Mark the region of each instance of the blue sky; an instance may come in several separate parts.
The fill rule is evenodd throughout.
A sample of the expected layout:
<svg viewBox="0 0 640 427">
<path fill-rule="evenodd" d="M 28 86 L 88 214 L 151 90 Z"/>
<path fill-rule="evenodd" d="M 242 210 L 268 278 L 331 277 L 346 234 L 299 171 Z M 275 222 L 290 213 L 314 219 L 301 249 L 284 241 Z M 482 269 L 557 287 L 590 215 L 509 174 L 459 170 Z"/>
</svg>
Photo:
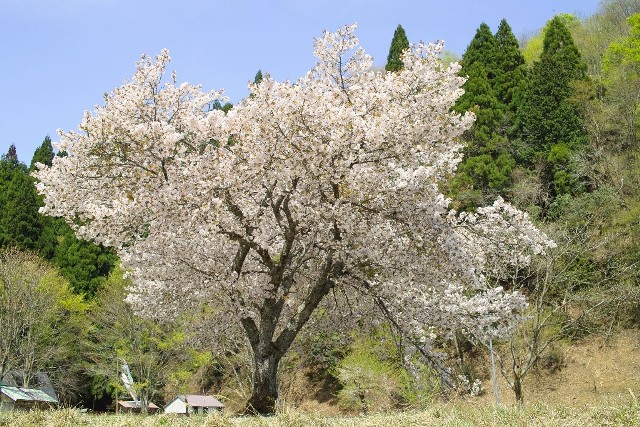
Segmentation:
<svg viewBox="0 0 640 427">
<path fill-rule="evenodd" d="M 173 59 L 168 71 L 176 70 L 179 81 L 202 84 L 204 90 L 223 89 L 234 103 L 248 95 L 246 83 L 253 79 L 258 69 L 269 73 L 278 80 L 295 80 L 313 66 L 312 42 L 324 29 L 332 31 L 346 24 L 358 22 L 357 34 L 364 48 L 374 57 L 375 65 L 384 66 L 393 33 L 398 24 L 404 26 L 410 42 L 444 40 L 445 48 L 462 55 L 480 23 L 486 22 L 494 32 L 502 18 L 506 18 L 517 37 L 536 32 L 557 13 L 573 13 L 583 18 L 593 15 L 601 0 L 379 0 L 181 0 L 177 1 L 153 0 L 0 0 L 0 134 L 0 152 L 5 154 L 11 144 L 15 143 L 20 161 L 29 163 L 33 152 L 47 135 L 57 141 L 56 129 L 76 129 L 85 111 L 102 102 L 102 96 L 132 76 L 135 63 L 143 52 L 154 56 L 163 48 L 169 48 Z"/>
</svg>

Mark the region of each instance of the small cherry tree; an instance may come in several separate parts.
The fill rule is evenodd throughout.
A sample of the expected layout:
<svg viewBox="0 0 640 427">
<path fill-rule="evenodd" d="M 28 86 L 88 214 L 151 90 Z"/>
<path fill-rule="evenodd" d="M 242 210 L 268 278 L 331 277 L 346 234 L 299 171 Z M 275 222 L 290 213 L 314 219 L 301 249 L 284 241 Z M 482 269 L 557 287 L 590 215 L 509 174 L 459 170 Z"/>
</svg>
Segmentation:
<svg viewBox="0 0 640 427">
<path fill-rule="evenodd" d="M 69 154 L 55 159 L 51 168 L 39 164 L 38 189 L 45 198 L 44 213 L 65 217 L 80 237 L 115 247 L 136 281 L 128 299 L 140 313 L 167 318 L 204 303 L 213 307 L 225 326 L 233 319 L 253 350 L 253 389 L 247 408 L 258 413 L 273 412 L 278 394 L 276 376 L 280 360 L 328 294 L 342 292 L 354 301 L 370 299 L 428 356 L 436 338 L 460 329 L 479 336 L 512 325 L 525 303 L 522 296 L 491 287 L 487 277 L 516 262 L 528 262 L 529 253 L 542 252 L 550 243 L 523 214 L 501 201 L 474 214 L 459 215 L 449 209 L 449 202 L 437 185 L 453 173 L 460 159 L 459 137 L 471 124 L 474 116 L 451 113 L 451 106 L 462 92 L 457 63 L 446 68 L 440 60 L 441 44 L 421 44 L 405 52 L 402 70 L 392 73 L 372 70 L 372 60 L 359 45 L 351 25 L 315 40 L 316 66 L 296 82 L 277 82 L 268 76 L 250 87 L 252 95 L 226 113 L 205 107 L 221 97 L 220 93 L 203 93 L 198 86 L 161 80 L 170 57 L 165 50 L 154 61 L 143 55 L 132 80 L 105 96 L 105 104 L 84 115 L 79 132 L 61 132 L 59 148 Z"/>
</svg>

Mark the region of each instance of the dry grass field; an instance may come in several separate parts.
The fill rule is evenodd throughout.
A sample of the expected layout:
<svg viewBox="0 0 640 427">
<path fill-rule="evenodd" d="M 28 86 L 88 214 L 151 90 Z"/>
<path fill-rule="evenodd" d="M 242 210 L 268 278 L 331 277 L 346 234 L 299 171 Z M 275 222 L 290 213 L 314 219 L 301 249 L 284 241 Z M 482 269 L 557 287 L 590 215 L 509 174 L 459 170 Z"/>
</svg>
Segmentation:
<svg viewBox="0 0 640 427">
<path fill-rule="evenodd" d="M 578 408 L 608 405 L 615 406 L 631 401 L 640 400 L 640 332 L 636 330 L 626 330 L 608 337 L 592 336 L 571 345 L 559 348 L 564 358 L 561 368 L 557 372 L 534 371 L 525 381 L 525 403 L 530 404 L 553 405 Z M 513 394 L 501 378 L 499 384 L 501 402 L 511 406 L 514 402 Z M 490 386 L 487 380 L 484 385 L 488 392 L 479 398 L 489 404 L 495 401 Z"/>
<path fill-rule="evenodd" d="M 519 427 L 540 426 L 576 427 L 589 426 L 640 426 L 640 332 L 627 331 L 609 338 L 595 337 L 562 349 L 564 361 L 562 368 L 554 374 L 537 373 L 525 382 L 525 404 L 522 408 L 514 404 L 512 394 L 504 383 L 500 383 L 501 406 L 496 409 L 490 384 L 484 384 L 488 392 L 477 398 L 446 403 L 437 403 L 423 411 L 399 412 L 361 416 L 340 415 L 336 407 L 313 401 L 306 401 L 300 406 L 305 410 L 285 409 L 274 417 L 240 417 L 224 415 L 186 417 L 163 415 L 148 416 L 132 415 L 90 415 L 73 409 L 23 413 L 0 413 L 0 426 L 15 427 L 139 427 L 156 427 L 165 426 L 188 427 L 291 427 L 317 426 L 322 427 L 486 426 L 515 426 Z"/>
<path fill-rule="evenodd" d="M 593 426 L 640 426 L 640 408 L 638 404 L 629 403 L 625 405 L 578 408 L 556 407 L 538 405 L 524 408 L 509 406 L 496 409 L 492 407 L 480 407 L 476 405 L 437 405 L 425 411 L 395 413 L 353 417 L 344 416 L 328 417 L 293 411 L 286 411 L 274 417 L 232 417 L 221 415 L 185 417 L 162 415 L 147 416 L 131 415 L 88 415 L 72 409 L 64 409 L 59 411 L 4 414 L 0 414 L 0 425 L 15 427 L 33 427 L 37 426 L 50 427 L 158 427 L 165 426 L 188 427 L 303 427 L 307 426 L 330 427 L 369 427 L 476 426 L 515 426 L 519 427 L 540 426 L 576 427 Z"/>
</svg>

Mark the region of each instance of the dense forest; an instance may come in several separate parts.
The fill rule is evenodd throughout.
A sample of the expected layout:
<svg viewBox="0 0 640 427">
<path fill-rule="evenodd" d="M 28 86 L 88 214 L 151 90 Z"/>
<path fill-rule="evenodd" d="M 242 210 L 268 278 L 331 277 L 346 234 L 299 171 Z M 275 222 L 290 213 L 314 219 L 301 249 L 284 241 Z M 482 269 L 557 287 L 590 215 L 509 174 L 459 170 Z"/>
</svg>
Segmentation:
<svg viewBox="0 0 640 427">
<path fill-rule="evenodd" d="M 473 111 L 477 120 L 464 135 L 463 159 L 443 189 L 457 210 L 473 212 L 501 197 L 525 212 L 557 245 L 552 251 L 500 282 L 501 287 L 522 292 L 529 300 L 523 320 L 509 338 L 493 343 L 498 373 L 509 385 L 517 401 L 526 402 L 527 380 L 541 370 L 561 370 L 564 362 L 559 346 L 595 335 L 640 327 L 640 122 L 640 0 L 604 0 L 595 15 L 581 20 L 571 15 L 556 15 L 536 34 L 519 41 L 504 18 L 496 30 L 481 22 L 460 61 L 465 91 L 453 107 L 455 112 Z M 67 155 L 64 151 L 55 152 L 47 135 L 28 166 L 21 162 L 13 144 L 0 160 L 0 320 L 0 376 L 11 370 L 23 370 L 27 379 L 42 371 L 48 372 L 63 403 L 101 410 L 112 410 L 115 397 L 127 395 L 119 376 L 123 361 L 129 365 L 139 396 L 146 402 L 164 403 L 178 393 L 209 393 L 221 396 L 231 408 L 241 408 L 251 392 L 251 349 L 228 325 L 212 323 L 216 307 L 207 306 L 169 322 L 139 317 L 125 301 L 130 280 L 112 249 L 79 239 L 65 220 L 39 214 L 43 200 L 36 190 L 37 180 L 31 174 L 39 164 L 51 165 L 53 157 Z M 319 396 L 304 394 L 296 384 L 302 371 L 307 381 L 323 386 L 342 410 L 363 412 L 423 406 L 443 395 L 474 395 L 490 389 L 491 378 L 487 363 L 488 348 L 461 331 L 438 345 L 448 368 L 419 358 L 375 306 L 349 317 L 349 334 L 330 328 L 335 319 L 319 310 L 310 327 L 303 329 L 280 366 L 280 395 L 293 405 Z M 400 24 L 392 38 L 385 69 L 392 74 L 403 68 L 402 53 L 410 44 Z M 233 106 L 212 105 L 227 113 Z M 263 78 L 260 70 L 255 78 L 256 85 Z M 207 345 L 215 339 L 216 352 Z M 442 61 L 452 62 L 450 53 Z"/>
</svg>

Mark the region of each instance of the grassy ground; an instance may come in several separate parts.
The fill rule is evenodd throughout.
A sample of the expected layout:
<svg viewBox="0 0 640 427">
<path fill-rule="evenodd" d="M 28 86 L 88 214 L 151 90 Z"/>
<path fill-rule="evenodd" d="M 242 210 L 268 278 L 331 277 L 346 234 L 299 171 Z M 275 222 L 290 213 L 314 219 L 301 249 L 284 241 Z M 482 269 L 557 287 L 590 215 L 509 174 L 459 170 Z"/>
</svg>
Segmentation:
<svg viewBox="0 0 640 427">
<path fill-rule="evenodd" d="M 564 365 L 560 371 L 551 375 L 534 375 L 525 382 L 525 407 L 519 407 L 513 403 L 513 395 L 504 382 L 500 381 L 500 400 L 503 405 L 496 410 L 490 382 L 484 383 L 488 393 L 477 398 L 449 403 L 438 403 L 427 410 L 416 412 L 402 412 L 364 416 L 340 416 L 336 406 L 316 401 L 306 401 L 301 405 L 305 410 L 285 410 L 277 416 L 268 418 L 219 416 L 203 417 L 101 415 L 86 414 L 72 409 L 64 409 L 52 412 L 0 413 L 0 427 L 162 427 L 304 427 L 309 426 L 328 427 L 481 426 L 546 426 L 580 427 L 587 426 L 640 426 L 640 331 L 629 331 L 612 338 L 594 338 L 566 348 Z M 301 393 L 309 393 L 309 383 L 301 384 Z"/>
<path fill-rule="evenodd" d="M 579 408 L 553 407 L 537 405 L 532 407 L 522 408 L 512 406 L 497 408 L 466 405 L 449 405 L 439 404 L 426 411 L 386 414 L 352 417 L 327 417 L 292 411 L 286 411 L 274 417 L 232 417 L 221 415 L 186 417 L 162 415 L 147 416 L 131 415 L 90 415 L 71 409 L 24 413 L 0 413 L 0 426 L 23 427 L 74 427 L 78 426 L 93 427 L 156 427 L 165 426 L 188 427 L 298 427 L 314 426 L 321 427 L 351 427 L 458 426 L 561 426 L 565 427 L 580 426 L 640 426 L 640 405 L 636 402 L 616 407 L 604 406 Z"/>
</svg>

